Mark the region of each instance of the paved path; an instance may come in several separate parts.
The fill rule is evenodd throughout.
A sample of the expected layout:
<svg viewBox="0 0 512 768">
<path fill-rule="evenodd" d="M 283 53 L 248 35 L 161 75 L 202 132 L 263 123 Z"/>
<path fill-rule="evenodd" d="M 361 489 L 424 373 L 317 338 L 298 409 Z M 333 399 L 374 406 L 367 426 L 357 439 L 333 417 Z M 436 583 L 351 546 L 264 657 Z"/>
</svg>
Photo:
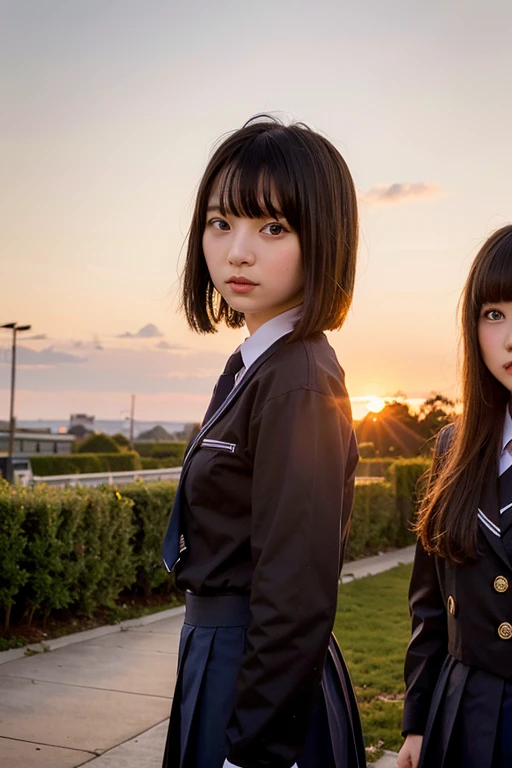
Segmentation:
<svg viewBox="0 0 512 768">
<path fill-rule="evenodd" d="M 94 768 L 160 768 L 175 679 L 178 645 L 184 610 L 178 607 L 162 613 L 49 641 L 43 646 L 30 646 L 35 655 L 25 655 L 25 648 L 0 653 L 0 768 L 72 768 L 88 763 Z M 347 564 L 342 573 L 343 581 L 378 573 L 412 559 L 413 547 Z M 376 764 L 380 768 L 392 768 L 396 759 L 390 753 Z"/>
</svg>

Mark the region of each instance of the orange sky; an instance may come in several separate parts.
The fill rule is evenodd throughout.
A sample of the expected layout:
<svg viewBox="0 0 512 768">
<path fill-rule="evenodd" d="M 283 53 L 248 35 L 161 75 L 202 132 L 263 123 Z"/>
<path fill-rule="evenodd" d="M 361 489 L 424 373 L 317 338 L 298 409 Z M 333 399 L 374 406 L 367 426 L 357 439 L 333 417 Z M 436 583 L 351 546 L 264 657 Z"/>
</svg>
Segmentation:
<svg viewBox="0 0 512 768">
<path fill-rule="evenodd" d="M 264 109 L 304 121 L 326 133 L 346 158 L 359 191 L 362 233 L 355 301 L 344 330 L 331 336 L 353 397 L 391 395 L 400 390 L 412 398 L 424 398 L 433 390 L 452 396 L 456 385 L 456 303 L 471 261 L 484 237 L 510 219 L 511 142 L 512 106 L 508 94 L 512 57 L 509 34 L 512 12 L 509 2 L 494 0 L 477 9 L 374 0 L 348 7 L 333 1 L 272 3 L 268 0 L 246 7 L 229 0 L 214 5 L 195 0 L 176 9 L 165 0 L 56 3 L 42 0 L 36 4 L 4 3 L 0 28 L 0 65 L 4 74 L 3 102 L 0 278 L 3 289 L 0 322 L 32 323 L 35 338 L 21 340 L 17 409 L 18 418 L 66 418 L 71 411 L 87 411 L 106 418 L 118 418 L 136 392 L 139 419 L 199 420 L 227 355 L 243 338 L 243 333 L 224 330 L 208 339 L 192 335 L 177 311 L 177 281 L 195 187 L 216 139 Z M 0 332 L 0 418 L 7 416 L 9 387 L 8 333 Z"/>
</svg>

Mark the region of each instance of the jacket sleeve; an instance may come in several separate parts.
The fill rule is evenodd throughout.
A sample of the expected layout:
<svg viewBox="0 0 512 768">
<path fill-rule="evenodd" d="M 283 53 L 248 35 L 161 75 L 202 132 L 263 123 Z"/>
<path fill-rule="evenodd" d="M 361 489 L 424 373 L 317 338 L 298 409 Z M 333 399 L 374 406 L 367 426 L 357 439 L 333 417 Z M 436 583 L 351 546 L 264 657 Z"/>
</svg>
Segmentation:
<svg viewBox="0 0 512 768">
<path fill-rule="evenodd" d="M 406 694 L 402 730 L 404 736 L 410 733 L 423 735 L 428 715 L 431 701 L 441 668 L 447 653 L 447 614 L 439 584 L 434 555 L 429 555 L 418 541 L 409 594 L 409 603 L 412 616 L 412 636 L 406 653 L 405 670 Z"/>
<path fill-rule="evenodd" d="M 228 760 L 244 768 L 289 768 L 296 760 L 303 746 L 320 683 L 326 653 L 335 615 L 342 546 L 342 531 L 347 531 L 349 511 L 344 503 L 344 493 L 352 498 L 353 476 L 346 490 L 345 471 L 348 454 L 354 470 L 357 459 L 352 428 L 333 398 L 313 390 L 301 389 L 270 399 L 253 422 L 254 460 L 251 541 L 254 570 L 251 595 L 252 622 L 248 630 L 246 652 L 239 674 L 235 706 L 228 730 Z"/>
<path fill-rule="evenodd" d="M 409 605 L 412 618 L 412 636 L 407 650 L 405 664 L 405 674 L 406 692 L 402 730 L 404 737 L 409 733 L 420 734 L 424 732 L 432 697 L 448 648 L 447 617 L 445 603 L 440 586 L 435 555 L 427 553 L 418 540 L 409 592 Z M 437 440 L 434 461 L 434 472 L 442 460 L 442 454 L 447 450 L 452 430 L 451 425 L 440 432 Z"/>
</svg>

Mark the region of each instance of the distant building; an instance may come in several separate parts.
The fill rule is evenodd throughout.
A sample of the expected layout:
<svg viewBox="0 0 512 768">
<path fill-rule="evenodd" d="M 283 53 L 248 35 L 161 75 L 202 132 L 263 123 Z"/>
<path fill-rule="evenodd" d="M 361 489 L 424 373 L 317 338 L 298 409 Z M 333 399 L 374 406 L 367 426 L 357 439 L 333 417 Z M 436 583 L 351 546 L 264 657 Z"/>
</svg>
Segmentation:
<svg viewBox="0 0 512 768">
<path fill-rule="evenodd" d="M 89 415 L 81 413 L 75 414 L 70 414 L 70 428 L 77 426 L 81 426 L 85 427 L 89 431 L 94 431 L 95 427 L 94 428 L 95 416 L 93 415 Z"/>
<path fill-rule="evenodd" d="M 49 432 L 26 430 L 16 430 L 14 436 L 13 452 L 16 457 L 21 458 L 34 456 L 39 454 L 44 455 L 56 454 L 61 455 L 72 453 L 72 447 L 75 440 L 75 435 L 68 435 L 54 434 Z M 0 455 L 8 453 L 9 445 L 9 431 L 0 428 Z"/>
</svg>

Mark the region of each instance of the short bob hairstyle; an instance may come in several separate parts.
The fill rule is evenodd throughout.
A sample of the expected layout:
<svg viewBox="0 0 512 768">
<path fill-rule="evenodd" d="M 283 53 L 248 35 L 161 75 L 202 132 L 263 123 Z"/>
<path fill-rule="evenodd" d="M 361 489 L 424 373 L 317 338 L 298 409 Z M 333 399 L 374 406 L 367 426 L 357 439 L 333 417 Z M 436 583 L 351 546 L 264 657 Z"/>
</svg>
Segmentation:
<svg viewBox="0 0 512 768">
<path fill-rule="evenodd" d="M 328 140 L 301 123 L 285 125 L 269 115 L 258 115 L 225 139 L 216 150 L 208 164 L 199 186 L 189 236 L 183 283 L 182 305 L 191 329 L 201 333 L 216 332 L 216 324 L 224 320 L 229 327 L 238 328 L 244 324 L 244 314 L 233 310 L 215 288 L 209 274 L 202 247 L 202 239 L 206 224 L 208 202 L 215 185 L 219 183 L 220 213 L 255 218 L 269 216 L 276 217 L 279 211 L 298 235 L 301 248 L 304 276 L 303 313 L 290 339 L 304 338 L 312 334 L 341 327 L 351 304 L 354 286 L 358 237 L 357 199 L 353 181 L 347 166 L 340 154 Z"/>
</svg>

